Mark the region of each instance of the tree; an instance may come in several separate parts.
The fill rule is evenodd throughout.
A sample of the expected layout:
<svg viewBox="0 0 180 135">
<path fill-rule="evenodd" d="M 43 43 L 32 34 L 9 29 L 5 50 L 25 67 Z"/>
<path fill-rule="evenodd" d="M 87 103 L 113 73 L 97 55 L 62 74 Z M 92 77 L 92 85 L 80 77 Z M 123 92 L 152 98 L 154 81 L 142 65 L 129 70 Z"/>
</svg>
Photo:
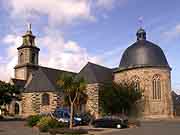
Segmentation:
<svg viewBox="0 0 180 135">
<path fill-rule="evenodd" d="M 74 105 L 75 109 L 73 110 L 79 112 L 77 113 L 81 112 L 81 107 L 80 109 L 81 105 L 86 104 L 88 99 L 88 95 L 83 91 L 82 90 L 79 94 L 79 95 L 75 101 Z M 70 104 L 68 96 L 65 95 L 64 97 L 65 105 L 70 106 Z"/>
<path fill-rule="evenodd" d="M 118 84 L 118 83 L 113 82 L 105 85 L 104 85 L 100 93 L 100 99 L 102 110 L 105 114 L 112 114 L 110 115 L 116 114 L 120 114 L 125 113 L 127 114 L 132 108 L 135 103 L 140 99 L 141 99 L 141 95 L 142 95 L 140 90 L 137 90 L 137 89 L 133 83 L 129 83 L 125 82 L 121 83 Z"/>
<path fill-rule="evenodd" d="M 66 75 L 65 73 L 61 75 L 57 82 L 58 86 L 63 89 L 64 94 L 68 99 L 69 104 L 70 102 L 70 128 L 74 127 L 73 126 L 73 119 L 74 105 L 77 100 L 80 96 L 81 95 L 83 94 L 86 89 L 86 84 L 84 79 L 80 77 L 70 74 L 67 73 Z"/>
<path fill-rule="evenodd" d="M 0 110 L 1 108 L 1 107 L 11 103 L 11 102 L 14 98 L 16 99 L 19 97 L 17 96 L 20 92 L 19 89 L 13 85 L 9 84 L 11 83 L 5 83 L 7 82 L 0 81 Z"/>
</svg>

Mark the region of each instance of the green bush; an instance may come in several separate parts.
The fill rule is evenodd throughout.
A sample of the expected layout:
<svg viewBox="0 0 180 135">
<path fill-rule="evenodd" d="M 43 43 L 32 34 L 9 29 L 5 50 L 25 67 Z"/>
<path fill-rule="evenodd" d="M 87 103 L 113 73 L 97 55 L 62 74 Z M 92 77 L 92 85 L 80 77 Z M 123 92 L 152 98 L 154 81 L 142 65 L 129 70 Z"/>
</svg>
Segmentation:
<svg viewBox="0 0 180 135">
<path fill-rule="evenodd" d="M 32 127 L 36 126 L 38 122 L 39 122 L 42 117 L 43 116 L 37 115 L 32 115 L 34 116 L 29 116 L 27 120 L 27 125 L 31 127 Z"/>
<path fill-rule="evenodd" d="M 37 124 L 37 126 L 38 126 L 40 131 L 42 132 L 46 132 L 50 129 L 55 128 L 60 128 L 67 127 L 67 125 L 63 123 L 59 122 L 56 120 L 48 116 L 44 117 L 43 116 Z"/>
</svg>

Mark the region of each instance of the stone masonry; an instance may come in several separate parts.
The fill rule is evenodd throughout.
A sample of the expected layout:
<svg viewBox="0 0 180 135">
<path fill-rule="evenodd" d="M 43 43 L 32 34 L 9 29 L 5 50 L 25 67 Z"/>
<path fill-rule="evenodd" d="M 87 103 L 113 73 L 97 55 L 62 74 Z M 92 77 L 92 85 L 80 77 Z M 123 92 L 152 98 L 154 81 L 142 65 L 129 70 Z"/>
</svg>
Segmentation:
<svg viewBox="0 0 180 135">
<path fill-rule="evenodd" d="M 34 93 L 23 93 L 22 96 L 22 116 L 25 117 L 30 116 L 28 115 L 33 115 L 38 114 L 44 112 L 42 113 L 50 112 L 54 111 L 56 107 L 59 107 L 63 105 L 63 99 L 62 95 L 59 94 L 54 92 L 38 92 Z M 50 94 L 49 95 L 50 104 L 48 105 L 43 105 L 41 104 L 42 100 L 41 98 L 44 93 Z"/>
<path fill-rule="evenodd" d="M 98 84 L 88 84 L 87 86 L 87 90 L 88 100 L 86 106 L 86 110 L 88 111 L 97 118 L 99 117 L 99 112 L 100 114 L 99 109 L 99 93 L 100 85 Z"/>
<path fill-rule="evenodd" d="M 153 67 L 155 68 L 139 68 L 121 71 L 115 73 L 114 77 L 114 81 L 116 82 L 129 81 L 134 81 L 131 79 L 135 76 L 137 76 L 139 78 L 140 86 L 141 91 L 142 89 L 143 95 L 141 103 L 142 104 L 141 108 L 138 109 L 140 115 L 145 118 L 168 117 L 172 117 L 173 115 L 173 107 L 171 93 L 171 82 L 170 69 L 168 68 L 157 68 Z M 160 100 L 154 100 L 152 97 L 153 93 L 152 95 L 153 88 L 152 83 L 153 76 L 156 75 L 157 73 L 160 77 L 161 81 L 161 93 L 162 95 Z"/>
</svg>

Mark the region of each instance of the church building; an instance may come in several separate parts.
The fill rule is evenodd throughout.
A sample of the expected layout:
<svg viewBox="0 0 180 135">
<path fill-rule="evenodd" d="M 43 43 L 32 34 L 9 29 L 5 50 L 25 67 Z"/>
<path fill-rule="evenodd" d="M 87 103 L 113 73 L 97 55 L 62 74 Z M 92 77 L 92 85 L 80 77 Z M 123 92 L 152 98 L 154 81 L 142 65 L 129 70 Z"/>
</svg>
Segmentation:
<svg viewBox="0 0 180 135">
<path fill-rule="evenodd" d="M 32 32 L 30 27 L 22 37 L 24 42 L 17 48 L 18 52 L 18 64 L 14 67 L 15 71 L 15 78 L 11 79 L 11 83 L 21 88 L 21 101 L 13 101 L 10 107 L 11 113 L 15 113 L 23 117 L 28 117 L 26 116 L 47 112 L 53 112 L 55 108 L 63 106 L 63 92 L 58 89 L 57 82 L 58 77 L 63 73 L 70 73 L 75 75 L 79 75 L 85 78 L 87 85 L 87 89 L 88 101 L 84 106 L 84 110 L 89 111 L 97 117 L 101 116 L 100 115 L 100 107 L 99 100 L 100 102 L 99 92 L 103 84 L 113 81 L 117 83 L 123 81 L 131 81 L 135 82 L 137 87 L 143 90 L 143 96 L 140 103 L 138 110 L 143 118 L 168 118 L 173 116 L 173 106 L 171 92 L 171 69 L 165 56 L 161 48 L 157 45 L 151 42 L 146 39 L 146 33 L 144 29 L 141 28 L 136 32 L 137 40 L 136 42 L 128 47 L 123 54 L 118 67 L 113 69 L 109 68 L 89 62 L 83 67 L 79 73 L 75 73 L 41 66 L 39 64 L 39 55 L 40 49 L 36 46 L 35 41 L 35 37 Z"/>
</svg>

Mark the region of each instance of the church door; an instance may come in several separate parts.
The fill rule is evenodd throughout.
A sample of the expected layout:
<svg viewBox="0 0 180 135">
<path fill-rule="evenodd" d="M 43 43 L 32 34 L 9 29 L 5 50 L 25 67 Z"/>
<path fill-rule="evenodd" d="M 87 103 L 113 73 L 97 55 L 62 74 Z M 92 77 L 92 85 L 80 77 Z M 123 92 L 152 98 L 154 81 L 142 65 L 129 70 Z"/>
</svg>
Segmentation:
<svg viewBox="0 0 180 135">
<path fill-rule="evenodd" d="M 20 108 L 18 103 L 15 103 L 15 109 L 14 107 L 15 111 L 14 109 L 15 115 L 16 115 L 20 114 L 19 113 Z"/>
</svg>

